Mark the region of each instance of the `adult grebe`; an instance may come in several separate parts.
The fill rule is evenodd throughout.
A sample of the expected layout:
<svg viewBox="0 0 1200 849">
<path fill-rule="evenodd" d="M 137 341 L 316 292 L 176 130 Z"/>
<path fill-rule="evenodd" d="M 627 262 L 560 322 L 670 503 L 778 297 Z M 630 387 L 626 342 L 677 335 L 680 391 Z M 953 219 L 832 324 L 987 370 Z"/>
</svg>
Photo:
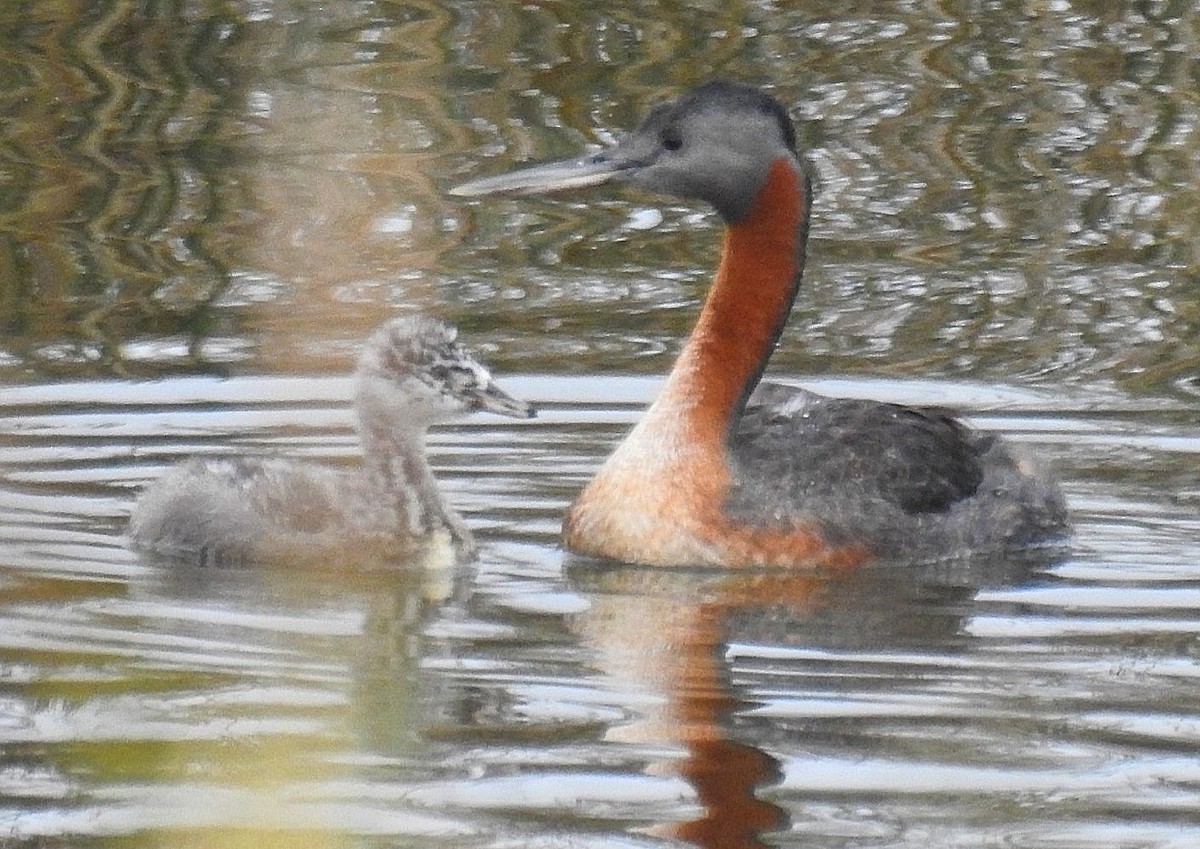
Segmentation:
<svg viewBox="0 0 1200 849">
<path fill-rule="evenodd" d="M 457 342 L 455 328 L 426 317 L 404 317 L 388 321 L 369 339 L 356 368 L 354 403 L 365 463 L 359 470 L 340 470 L 273 457 L 197 457 L 170 470 L 141 494 L 128 530 L 134 547 L 202 562 L 280 561 L 387 562 L 403 556 L 433 566 L 470 558 L 476 550 L 471 531 L 442 497 L 427 460 L 423 440 L 430 425 L 456 419 L 479 409 L 524 419 L 534 415 L 534 408 L 497 388 L 487 369 Z"/>
<path fill-rule="evenodd" d="M 692 564 L 804 566 L 848 566 L 878 558 L 932 557 L 1025 546 L 1063 536 L 1067 526 L 1062 498 L 1055 483 L 992 436 L 980 434 L 942 413 L 877 402 L 826 398 L 803 391 L 772 388 L 751 398 L 791 309 L 803 269 L 811 192 L 797 153 L 793 125 L 777 99 L 743 85 L 714 80 L 653 108 L 631 137 L 597 154 L 471 182 L 451 191 L 461 196 L 580 188 L 615 180 L 712 204 L 726 223 L 721 260 L 699 319 L 656 401 L 570 508 L 564 526 L 565 545 L 576 552 L 653 565 Z"/>
</svg>

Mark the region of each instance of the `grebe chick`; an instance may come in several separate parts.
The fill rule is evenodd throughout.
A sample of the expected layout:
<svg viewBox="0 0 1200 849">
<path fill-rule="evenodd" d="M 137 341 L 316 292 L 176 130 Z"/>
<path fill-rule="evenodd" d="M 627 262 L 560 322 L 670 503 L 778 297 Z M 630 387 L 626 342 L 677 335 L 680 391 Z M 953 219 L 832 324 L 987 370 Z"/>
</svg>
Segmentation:
<svg viewBox="0 0 1200 849">
<path fill-rule="evenodd" d="M 569 509 L 563 526 L 566 547 L 579 553 L 653 565 L 850 566 L 876 559 L 923 559 L 1011 549 L 1052 541 L 1068 532 L 1063 501 L 1057 485 L 995 436 L 978 433 L 943 413 L 869 401 L 833 399 L 795 390 L 751 398 L 791 310 L 804 265 L 811 193 L 797 150 L 794 127 L 782 105 L 764 91 L 716 80 L 653 108 L 637 130 L 619 144 L 582 158 L 534 167 L 461 185 L 451 193 L 461 196 L 574 189 L 615 181 L 712 204 L 725 222 L 722 256 L 701 313 L 658 398 Z"/>
<path fill-rule="evenodd" d="M 363 467 L 345 471 L 273 456 L 196 457 L 170 470 L 141 493 L 128 531 L 134 548 L 205 563 L 282 562 L 384 563 L 403 558 L 434 566 L 469 559 L 477 550 L 470 530 L 441 495 L 426 456 L 423 439 L 430 425 L 458 419 L 473 411 L 484 410 L 519 418 L 533 417 L 534 407 L 499 390 L 487 369 L 456 341 L 456 329 L 428 317 L 403 317 L 388 321 L 369 338 L 355 371 L 354 405 L 363 453 Z"/>
</svg>

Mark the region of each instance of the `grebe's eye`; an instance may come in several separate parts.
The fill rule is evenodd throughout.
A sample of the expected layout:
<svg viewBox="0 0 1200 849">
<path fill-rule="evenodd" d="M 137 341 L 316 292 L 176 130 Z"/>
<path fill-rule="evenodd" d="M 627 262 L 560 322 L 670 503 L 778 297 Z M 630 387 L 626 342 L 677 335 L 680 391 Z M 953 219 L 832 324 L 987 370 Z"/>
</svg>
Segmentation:
<svg viewBox="0 0 1200 849">
<path fill-rule="evenodd" d="M 671 128 L 664 130 L 661 139 L 661 143 L 664 149 L 673 152 L 680 150 L 683 146 L 683 140 L 678 130 Z"/>
<path fill-rule="evenodd" d="M 474 369 L 465 365 L 455 365 L 448 368 L 445 378 L 447 385 L 456 392 L 462 392 L 476 387 L 479 382 L 478 375 Z"/>
</svg>

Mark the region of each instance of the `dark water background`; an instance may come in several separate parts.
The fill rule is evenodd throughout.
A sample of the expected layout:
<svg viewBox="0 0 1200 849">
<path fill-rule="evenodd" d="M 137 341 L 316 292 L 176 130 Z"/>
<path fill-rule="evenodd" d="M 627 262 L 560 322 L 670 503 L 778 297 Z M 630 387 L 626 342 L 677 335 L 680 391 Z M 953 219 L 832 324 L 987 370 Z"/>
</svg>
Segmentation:
<svg viewBox="0 0 1200 849">
<path fill-rule="evenodd" d="M 1190 849 L 1200 844 L 1200 333 L 1200 12 L 1186 2 L 694 3 L 112 2 L 33 0 L 0 6 L 0 846 L 558 846 L 1053 847 Z M 705 209 L 626 192 L 461 204 L 444 193 L 454 182 L 611 140 L 656 100 L 716 74 L 766 85 L 790 108 L 817 185 L 808 275 L 771 373 L 829 392 L 950 405 L 1026 444 L 1061 474 L 1078 531 L 1065 558 L 882 569 L 852 576 L 684 574 L 573 567 L 556 547 L 561 511 L 651 396 L 694 318 L 715 253 L 718 225 Z M 447 317 L 544 415 L 529 424 L 483 417 L 435 433 L 430 448 L 442 480 L 485 544 L 479 563 L 435 586 L 423 575 L 183 569 L 132 557 L 120 536 L 137 488 L 182 455 L 268 449 L 345 463 L 354 457 L 345 374 L 361 339 L 386 316 L 419 310 Z"/>
</svg>

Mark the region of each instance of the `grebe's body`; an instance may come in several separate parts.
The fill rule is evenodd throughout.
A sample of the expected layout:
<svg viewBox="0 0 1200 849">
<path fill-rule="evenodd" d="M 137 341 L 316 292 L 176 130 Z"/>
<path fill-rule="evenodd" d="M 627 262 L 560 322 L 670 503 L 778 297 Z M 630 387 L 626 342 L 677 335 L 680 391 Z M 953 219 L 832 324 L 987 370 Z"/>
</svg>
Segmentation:
<svg viewBox="0 0 1200 849">
<path fill-rule="evenodd" d="M 847 566 L 878 558 L 940 556 L 1027 546 L 1061 537 L 1066 531 L 1065 509 L 1056 484 L 993 436 L 978 434 L 945 414 L 874 402 L 826 398 L 805 392 L 772 389 L 751 398 L 796 296 L 804 263 L 810 204 L 810 187 L 796 152 L 794 130 L 782 106 L 763 92 L 726 82 L 712 82 L 654 109 L 636 132 L 620 145 L 582 159 L 528 169 L 458 187 L 458 195 L 573 188 L 616 180 L 712 203 L 727 223 L 720 265 L 700 316 L 659 397 L 570 508 L 563 528 L 567 548 L 580 553 L 654 565 L 713 564 L 724 565 Z"/>
<path fill-rule="evenodd" d="M 431 566 L 471 558 L 476 550 L 471 531 L 441 495 L 425 455 L 424 440 L 428 427 L 482 409 L 519 418 L 533 416 L 533 408 L 498 389 L 487 370 L 457 342 L 455 328 L 422 316 L 391 319 L 371 337 L 356 367 L 355 402 L 364 465 L 353 469 L 338 469 L 271 456 L 197 457 L 170 469 L 141 494 L 128 531 L 135 548 L 204 563 L 257 562 L 390 562 L 401 558 Z"/>
</svg>

